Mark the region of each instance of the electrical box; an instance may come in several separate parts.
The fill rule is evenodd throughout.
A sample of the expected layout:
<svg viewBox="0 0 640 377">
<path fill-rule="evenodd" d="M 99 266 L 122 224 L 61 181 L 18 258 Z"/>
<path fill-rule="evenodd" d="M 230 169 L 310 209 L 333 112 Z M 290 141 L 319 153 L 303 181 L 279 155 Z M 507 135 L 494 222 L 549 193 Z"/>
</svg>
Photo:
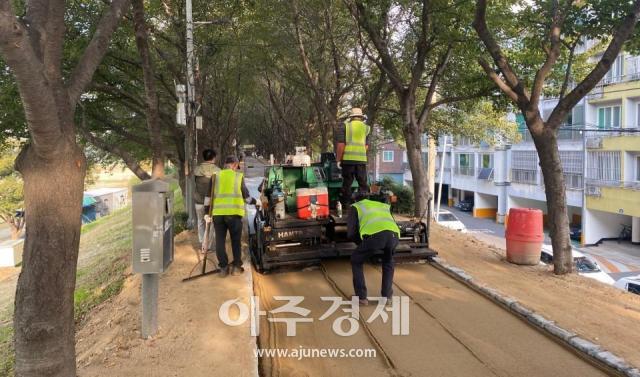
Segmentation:
<svg viewBox="0 0 640 377">
<path fill-rule="evenodd" d="M 174 243 L 173 238 L 174 234 L 173 221 L 173 194 L 168 183 L 162 180 L 152 179 L 132 187 L 133 238 L 132 264 L 134 273 L 151 274 L 164 272 L 173 260 L 174 256 Z"/>
</svg>

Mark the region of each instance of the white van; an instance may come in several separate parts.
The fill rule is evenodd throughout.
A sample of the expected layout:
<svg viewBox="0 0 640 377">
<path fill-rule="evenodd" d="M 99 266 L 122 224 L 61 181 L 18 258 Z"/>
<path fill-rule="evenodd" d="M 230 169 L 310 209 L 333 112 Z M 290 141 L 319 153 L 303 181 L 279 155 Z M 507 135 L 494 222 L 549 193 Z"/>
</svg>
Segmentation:
<svg viewBox="0 0 640 377">
<path fill-rule="evenodd" d="M 635 276 L 624 277 L 615 282 L 614 287 L 624 290 L 628 292 L 640 295 L 640 275 Z"/>
<path fill-rule="evenodd" d="M 574 268 L 579 275 L 593 279 L 609 285 L 614 285 L 615 281 L 609 274 L 603 272 L 595 260 L 577 250 L 572 249 L 572 254 L 574 262 Z M 553 250 L 551 245 L 543 245 L 541 252 L 541 262 L 548 265 L 553 264 Z"/>
</svg>

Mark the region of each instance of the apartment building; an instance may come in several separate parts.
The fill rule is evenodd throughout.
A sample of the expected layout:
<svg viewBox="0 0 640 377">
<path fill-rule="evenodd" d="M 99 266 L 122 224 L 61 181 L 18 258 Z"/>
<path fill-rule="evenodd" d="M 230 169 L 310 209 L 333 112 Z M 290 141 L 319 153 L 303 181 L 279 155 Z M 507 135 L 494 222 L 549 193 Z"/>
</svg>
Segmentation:
<svg viewBox="0 0 640 377">
<path fill-rule="evenodd" d="M 582 244 L 594 245 L 604 239 L 617 238 L 623 226 L 632 227 L 632 241 L 640 244 L 640 57 L 623 53 L 616 60 L 613 67 L 595 89 L 575 107 L 559 132 L 559 147 L 565 179 L 569 219 L 572 224 L 582 227 Z M 462 200 L 474 201 L 473 215 L 477 217 L 494 218 L 502 224 L 510 207 L 540 208 L 546 215 L 547 210 L 543 179 L 536 150 L 520 114 L 510 114 L 511 119 L 518 123 L 522 140 L 516 144 L 491 146 L 484 143 L 474 144 L 461 137 L 445 144 L 441 137 L 436 165 L 436 181 L 443 184 L 442 203 L 453 205 Z M 545 99 L 541 105 L 542 116 L 546 120 L 556 104 L 557 99 Z"/>
<path fill-rule="evenodd" d="M 400 184 L 406 184 L 405 179 L 405 174 L 408 168 L 407 158 L 405 149 L 398 143 L 393 140 L 384 140 L 376 144 L 376 153 L 372 161 L 369 161 L 368 168 L 369 174 L 373 181 L 380 181 L 385 178 L 389 178 Z"/>
</svg>

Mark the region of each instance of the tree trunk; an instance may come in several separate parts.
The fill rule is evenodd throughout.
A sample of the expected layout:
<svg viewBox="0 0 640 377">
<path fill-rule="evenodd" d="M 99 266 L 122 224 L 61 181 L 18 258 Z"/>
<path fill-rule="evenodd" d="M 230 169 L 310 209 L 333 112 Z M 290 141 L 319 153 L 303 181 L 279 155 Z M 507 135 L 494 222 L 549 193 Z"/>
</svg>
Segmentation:
<svg viewBox="0 0 640 377">
<path fill-rule="evenodd" d="M 571 247 L 569 234 L 570 230 L 567 210 L 565 186 L 562 165 L 558 148 L 557 136 L 557 132 L 545 127 L 543 131 L 539 133 L 532 132 L 532 134 L 539 158 L 544 181 L 548 213 L 548 221 L 554 256 L 554 272 L 557 274 L 563 274 L 571 272 L 573 264 Z"/>
<path fill-rule="evenodd" d="M 163 178 L 165 161 L 164 154 L 164 144 L 162 140 L 162 129 L 160 123 L 159 101 L 155 82 L 153 62 L 151 57 L 148 40 L 148 31 L 146 25 L 144 14 L 144 4 L 143 0 L 133 0 L 132 4 L 134 16 L 135 37 L 137 49 L 141 59 L 141 64 L 145 89 L 145 97 L 147 125 L 149 134 L 152 154 L 152 178 Z"/>
<path fill-rule="evenodd" d="M 26 231 L 22 269 L 17 285 L 14 316 L 16 367 L 16 376 L 76 376 L 74 325 L 74 294 L 78 251 L 80 236 L 83 189 L 87 163 L 84 155 L 72 139 L 60 144 L 59 154 L 40 156 L 30 144 L 24 148 L 17 159 L 16 166 L 22 175 L 24 183 L 26 221 L 29 225 Z"/>
<path fill-rule="evenodd" d="M 426 215 L 428 199 L 428 178 L 422 157 L 422 148 L 421 141 L 422 133 L 415 115 L 415 100 L 407 96 L 409 98 L 403 98 L 402 105 L 404 122 L 403 133 L 406 142 L 407 154 L 409 165 L 412 175 L 412 184 L 414 192 L 414 216 L 420 218 Z"/>
</svg>

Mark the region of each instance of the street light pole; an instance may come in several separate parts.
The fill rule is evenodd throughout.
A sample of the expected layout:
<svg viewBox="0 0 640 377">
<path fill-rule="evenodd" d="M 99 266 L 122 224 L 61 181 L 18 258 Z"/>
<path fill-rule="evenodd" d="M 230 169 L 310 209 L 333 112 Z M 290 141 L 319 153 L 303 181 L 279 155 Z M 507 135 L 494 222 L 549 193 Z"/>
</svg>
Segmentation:
<svg viewBox="0 0 640 377">
<path fill-rule="evenodd" d="M 195 207 L 193 199 L 194 194 L 195 182 L 193 172 L 195 165 L 194 159 L 195 117 L 195 101 L 194 56 L 193 27 L 192 0 L 186 0 L 186 50 L 187 90 L 186 113 L 185 142 L 185 186 L 186 190 L 185 197 L 185 205 L 188 216 L 187 226 L 192 229 L 195 225 Z"/>
</svg>

